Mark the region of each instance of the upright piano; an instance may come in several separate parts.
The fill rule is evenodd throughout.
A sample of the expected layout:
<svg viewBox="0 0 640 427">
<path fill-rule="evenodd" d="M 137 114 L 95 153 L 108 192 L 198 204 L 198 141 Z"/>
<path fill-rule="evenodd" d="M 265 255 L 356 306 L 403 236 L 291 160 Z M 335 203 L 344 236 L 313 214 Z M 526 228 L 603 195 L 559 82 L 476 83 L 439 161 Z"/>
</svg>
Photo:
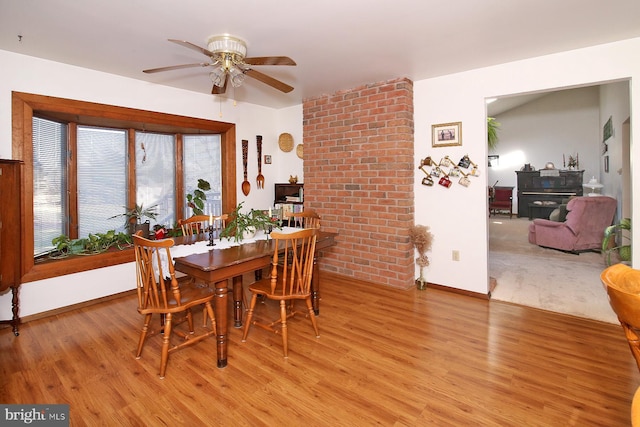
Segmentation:
<svg viewBox="0 0 640 427">
<path fill-rule="evenodd" d="M 551 209 L 556 207 L 570 196 L 583 196 L 583 176 L 584 170 L 547 170 L 543 169 L 538 171 L 516 171 L 517 179 L 518 217 L 527 217 L 531 218 L 540 217 L 548 217 L 548 212 L 543 209 L 530 209 L 531 206 L 545 206 Z"/>
</svg>

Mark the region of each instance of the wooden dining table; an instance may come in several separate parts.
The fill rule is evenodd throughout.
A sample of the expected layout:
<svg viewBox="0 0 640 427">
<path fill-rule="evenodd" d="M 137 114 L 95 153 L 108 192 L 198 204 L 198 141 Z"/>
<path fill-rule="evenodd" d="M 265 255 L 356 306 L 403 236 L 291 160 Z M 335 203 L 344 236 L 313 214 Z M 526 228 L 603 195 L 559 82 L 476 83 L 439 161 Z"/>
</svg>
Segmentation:
<svg viewBox="0 0 640 427">
<path fill-rule="evenodd" d="M 207 252 L 178 257 L 174 258 L 175 270 L 189 275 L 204 282 L 215 289 L 214 308 L 216 315 L 217 365 L 219 369 L 227 366 L 227 351 L 229 315 L 228 310 L 228 281 L 232 279 L 233 299 L 234 326 L 238 328 L 242 326 L 243 307 L 242 296 L 243 291 L 242 276 L 246 273 L 250 273 L 270 265 L 273 257 L 275 240 L 271 239 L 252 242 L 222 249 L 218 249 L 214 246 Z M 315 314 L 319 316 L 319 270 L 317 259 L 320 251 L 336 244 L 337 233 L 320 231 L 316 244 L 316 255 L 314 261 L 314 270 L 312 282 L 312 301 Z M 174 238 L 176 245 L 192 244 L 203 239 L 203 235 L 197 236 L 184 236 Z"/>
</svg>

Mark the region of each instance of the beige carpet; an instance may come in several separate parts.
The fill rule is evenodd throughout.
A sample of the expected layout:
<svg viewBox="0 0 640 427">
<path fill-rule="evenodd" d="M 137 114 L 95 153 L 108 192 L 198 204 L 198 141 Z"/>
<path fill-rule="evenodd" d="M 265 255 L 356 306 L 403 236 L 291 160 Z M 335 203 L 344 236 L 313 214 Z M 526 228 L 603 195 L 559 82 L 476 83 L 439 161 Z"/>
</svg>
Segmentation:
<svg viewBox="0 0 640 427">
<path fill-rule="evenodd" d="M 610 307 L 606 292 L 601 283 L 599 276 L 605 266 L 602 254 L 589 252 L 576 255 L 539 247 L 528 243 L 528 218 L 509 218 L 505 216 L 491 216 L 489 223 L 489 275 L 496 280 L 496 286 L 492 293 L 493 299 L 596 320 L 618 324 L 617 317 Z"/>
</svg>

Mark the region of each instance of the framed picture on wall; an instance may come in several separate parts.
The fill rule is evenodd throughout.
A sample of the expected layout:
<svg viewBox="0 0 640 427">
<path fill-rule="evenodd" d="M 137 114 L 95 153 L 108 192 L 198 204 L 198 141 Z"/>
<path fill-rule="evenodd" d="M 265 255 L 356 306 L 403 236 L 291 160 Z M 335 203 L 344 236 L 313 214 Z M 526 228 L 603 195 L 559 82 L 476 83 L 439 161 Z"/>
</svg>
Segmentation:
<svg viewBox="0 0 640 427">
<path fill-rule="evenodd" d="M 603 127 L 603 142 L 610 138 L 611 137 L 613 133 L 612 122 L 612 116 L 610 116 L 608 120 Z"/>
<path fill-rule="evenodd" d="M 448 123 L 432 125 L 432 147 L 460 146 L 462 145 L 461 132 L 461 122 L 455 122 L 451 123 Z"/>
<path fill-rule="evenodd" d="M 604 172 L 608 173 L 609 171 L 609 156 L 607 155 L 605 156 L 604 157 Z"/>
</svg>

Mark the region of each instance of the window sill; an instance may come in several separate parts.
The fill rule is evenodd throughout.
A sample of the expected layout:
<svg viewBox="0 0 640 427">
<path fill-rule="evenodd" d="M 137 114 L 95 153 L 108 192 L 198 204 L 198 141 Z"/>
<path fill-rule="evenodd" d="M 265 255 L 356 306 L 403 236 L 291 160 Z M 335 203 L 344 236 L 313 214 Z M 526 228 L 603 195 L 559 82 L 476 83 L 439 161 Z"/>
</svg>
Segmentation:
<svg viewBox="0 0 640 427">
<path fill-rule="evenodd" d="M 22 278 L 22 283 L 29 282 L 81 272 L 135 261 L 135 256 L 133 248 L 121 250 L 109 251 L 104 253 L 93 255 L 78 255 L 60 259 L 47 259 L 37 262 Z"/>
</svg>

